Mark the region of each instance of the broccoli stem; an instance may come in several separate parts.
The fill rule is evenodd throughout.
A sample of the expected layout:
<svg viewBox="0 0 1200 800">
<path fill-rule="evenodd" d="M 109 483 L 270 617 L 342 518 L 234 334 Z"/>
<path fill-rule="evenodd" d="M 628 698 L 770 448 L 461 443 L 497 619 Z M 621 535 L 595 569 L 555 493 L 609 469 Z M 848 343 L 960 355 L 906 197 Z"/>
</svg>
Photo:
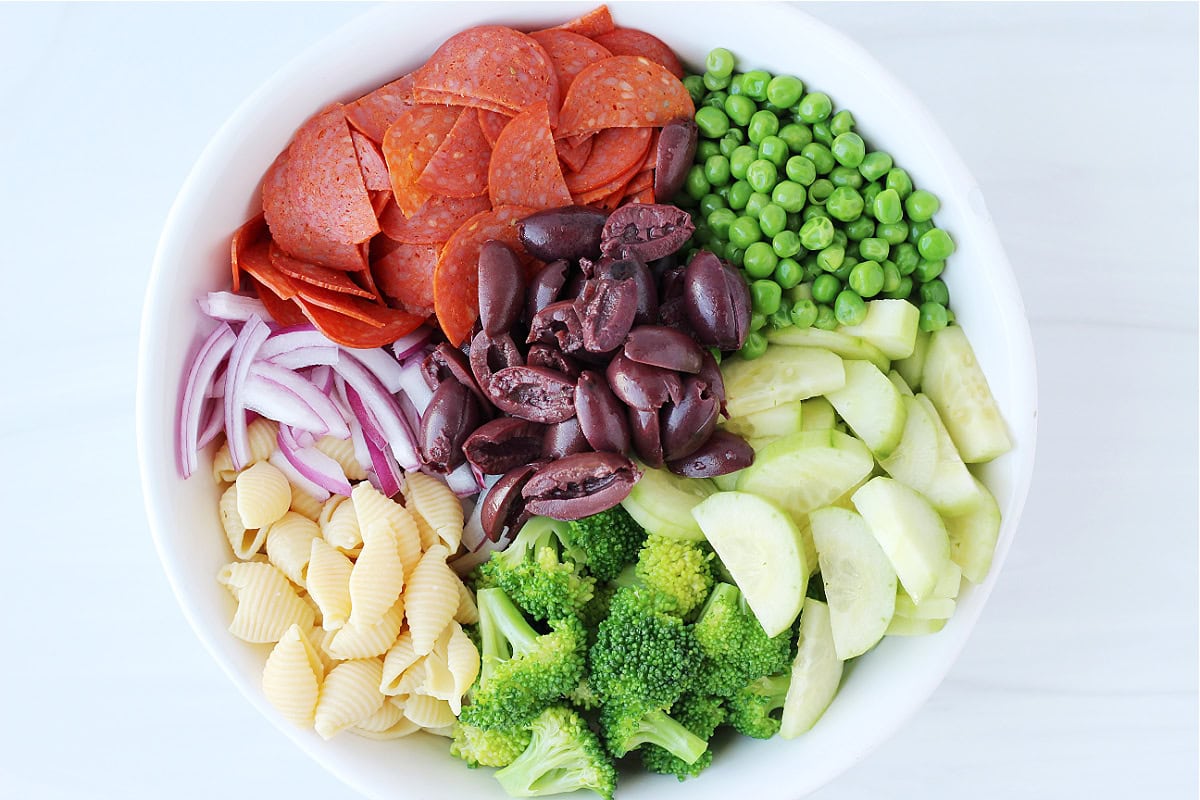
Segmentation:
<svg viewBox="0 0 1200 800">
<path fill-rule="evenodd" d="M 479 627 L 482 646 L 482 666 L 485 682 L 490 673 L 490 667 L 499 661 L 508 660 L 512 655 L 529 652 L 539 635 L 529 624 L 518 608 L 502 590 L 488 587 L 477 592 L 477 603 L 480 619 Z"/>
<path fill-rule="evenodd" d="M 644 715 L 640 720 L 638 729 L 625 743 L 629 751 L 645 743 L 659 745 L 689 765 L 696 762 L 707 749 L 708 744 L 662 710 L 654 710 Z"/>
</svg>

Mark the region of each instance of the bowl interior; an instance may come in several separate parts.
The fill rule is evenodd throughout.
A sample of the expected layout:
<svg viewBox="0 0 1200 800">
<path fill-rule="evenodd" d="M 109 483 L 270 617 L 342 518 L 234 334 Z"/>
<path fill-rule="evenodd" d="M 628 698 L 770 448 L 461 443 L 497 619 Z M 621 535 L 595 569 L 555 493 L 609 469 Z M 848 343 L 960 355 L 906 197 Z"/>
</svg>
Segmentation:
<svg viewBox="0 0 1200 800">
<path fill-rule="evenodd" d="M 247 645 L 226 632 L 234 603 L 214 579 L 220 567 L 231 559 L 217 516 L 217 489 L 207 477 L 211 454 L 203 455 L 198 475 L 186 482 L 178 477 L 173 436 L 183 367 L 208 328 L 194 301 L 203 292 L 228 286 L 228 237 L 252 212 L 262 174 L 301 122 L 329 102 L 350 99 L 414 68 L 445 38 L 471 24 L 500 23 L 531 29 L 559 23 L 591 8 L 592 3 L 405 4 L 376 7 L 285 67 L 239 108 L 206 149 L 181 191 L 162 236 L 145 302 L 137 395 L 138 444 L 147 509 L 160 556 L 183 610 L 200 638 L 245 696 L 316 760 L 368 796 L 504 796 L 488 770 L 468 770 L 448 755 L 446 740 L 421 734 L 398 742 L 377 742 L 346 735 L 327 742 L 282 720 L 260 695 L 260 675 L 268 647 Z M 623 798 L 678 796 L 724 798 L 754 788 L 762 797 L 799 796 L 829 781 L 886 739 L 926 699 L 947 672 L 983 607 L 1013 537 L 1031 474 L 1036 430 L 1036 386 L 1032 346 L 1020 296 L 978 188 L 946 139 L 917 101 L 854 43 L 797 10 L 779 4 L 757 7 L 753 28 L 729 24 L 743 14 L 708 4 L 702 14 L 686 13 L 680 4 L 610 3 L 618 25 L 643 28 L 665 39 L 688 65 L 702 66 L 705 53 L 714 46 L 728 47 L 739 57 L 739 69 L 759 68 L 796 75 L 833 98 L 836 107 L 851 109 L 867 142 L 887 150 L 923 186 L 943 199 L 937 223 L 952 232 L 959 246 L 947 276 L 959 324 L 967 331 L 1014 436 L 1015 449 L 979 472 L 1000 502 L 1004 523 L 992 573 L 985 585 L 965 588 L 954 617 L 940 634 L 910 639 L 890 638 L 849 669 L 838 697 L 814 730 L 795 741 L 757 741 L 731 736 L 704 778 L 680 784 L 673 780 L 631 775 L 621 783 Z"/>
</svg>

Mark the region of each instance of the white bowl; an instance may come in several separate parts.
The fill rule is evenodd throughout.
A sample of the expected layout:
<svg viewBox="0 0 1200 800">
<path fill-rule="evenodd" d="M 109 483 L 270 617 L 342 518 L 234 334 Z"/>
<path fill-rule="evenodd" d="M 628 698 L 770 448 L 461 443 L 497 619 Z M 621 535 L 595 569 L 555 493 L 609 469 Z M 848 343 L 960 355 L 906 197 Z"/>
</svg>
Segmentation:
<svg viewBox="0 0 1200 800">
<path fill-rule="evenodd" d="M 470 770 L 448 755 L 446 739 L 423 735 L 382 743 L 345 735 L 327 742 L 282 720 L 261 694 L 260 678 L 267 647 L 247 645 L 226 632 L 234 605 L 214 576 L 230 556 L 217 517 L 217 490 L 207 476 L 207 453 L 195 478 L 183 481 L 176 468 L 174 431 L 185 361 L 199 341 L 204 323 L 194 301 L 203 292 L 228 286 L 228 237 L 252 212 L 260 177 L 302 121 L 331 101 L 350 99 L 419 65 L 446 37 L 472 24 L 503 23 L 530 29 L 559 23 L 593 7 L 592 3 L 389 4 L 372 10 L 293 61 L 244 102 L 207 147 L 182 188 L 162 234 L 143 310 L 137 398 L 138 447 L 148 514 L 160 557 L 180 604 L 198 636 L 245 696 L 311 757 L 370 798 L 505 796 L 487 769 Z M 699 778 L 680 784 L 672 777 L 637 775 L 622 778 L 621 798 L 798 797 L 830 781 L 884 741 L 925 701 L 949 670 L 982 610 L 1012 541 L 1032 471 L 1036 431 L 1036 379 L 1031 337 L 1017 286 L 976 183 L 922 105 L 858 45 L 799 11 L 778 4 L 756 7 L 753 28 L 735 24 L 746 12 L 707 4 L 702 13 L 676 4 L 611 3 L 617 24 L 646 29 L 667 41 L 687 64 L 701 65 L 708 49 L 723 45 L 739 56 L 739 66 L 794 74 L 853 112 L 864 138 L 887 151 L 943 203 L 937 223 L 952 232 L 959 246 L 946 276 L 958 321 L 968 334 L 1013 434 L 1015 450 L 983 468 L 981 475 L 999 501 L 1005 519 L 991 574 L 985 584 L 964 589 L 952 621 L 936 636 L 888 639 L 850 668 L 837 698 L 814 730 L 794 741 L 730 738 L 722 743 L 713 766 Z"/>
</svg>

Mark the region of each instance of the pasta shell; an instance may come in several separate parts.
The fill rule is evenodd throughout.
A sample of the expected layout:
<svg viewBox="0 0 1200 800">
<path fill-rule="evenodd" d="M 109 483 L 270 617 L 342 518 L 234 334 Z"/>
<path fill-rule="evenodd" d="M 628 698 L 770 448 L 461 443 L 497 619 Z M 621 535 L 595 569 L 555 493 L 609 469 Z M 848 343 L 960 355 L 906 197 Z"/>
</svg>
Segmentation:
<svg viewBox="0 0 1200 800">
<path fill-rule="evenodd" d="M 335 630 L 347 623 L 351 610 L 351 601 L 349 585 L 353 564 L 346 556 L 318 537 L 311 542 L 310 559 L 306 573 L 306 588 L 322 611 L 323 627 L 327 630 Z"/>
<path fill-rule="evenodd" d="M 312 725 L 324 674 L 324 667 L 318 653 L 298 625 L 291 625 L 267 658 L 263 673 L 263 689 L 266 697 L 284 718 L 301 727 Z"/>
<path fill-rule="evenodd" d="M 474 643 L 458 624 L 452 622 L 450 635 L 447 645 L 446 660 L 449 670 L 454 677 L 454 693 L 448 700 L 455 715 L 461 712 L 461 701 L 475 681 L 479 674 L 481 663 L 480 653 Z"/>
<path fill-rule="evenodd" d="M 378 689 L 382 663 L 377 659 L 357 659 L 337 664 L 325 679 L 315 711 L 315 730 L 323 739 L 330 739 L 340 731 L 369 718 L 379 710 L 385 699 Z"/>
<path fill-rule="evenodd" d="M 385 694 L 390 696 L 399 695 L 398 686 L 403 675 L 418 661 L 419 657 L 413 648 L 411 632 L 404 630 L 389 649 L 384 657 L 380 689 Z"/>
<path fill-rule="evenodd" d="M 349 439 L 342 440 L 332 436 L 324 436 L 315 442 L 315 448 L 336 461 L 342 468 L 347 479 L 351 481 L 360 481 L 366 479 L 367 475 L 364 465 L 359 462 L 354 450 L 353 442 Z"/>
<path fill-rule="evenodd" d="M 456 722 L 456 717 L 446 701 L 427 695 L 412 695 L 405 705 L 404 714 L 410 720 L 426 729 L 438 729 L 451 726 Z"/>
<path fill-rule="evenodd" d="M 273 421 L 260 416 L 247 426 L 247 435 L 250 457 L 246 467 L 268 460 L 277 447 L 278 424 Z M 214 458 L 213 467 L 214 479 L 219 483 L 233 482 L 238 472 L 233 466 L 228 444 L 224 443 L 218 450 Z"/>
<path fill-rule="evenodd" d="M 352 489 L 352 498 L 360 529 L 364 530 L 376 521 L 382 519 L 390 523 L 396 534 L 397 546 L 406 577 L 411 574 L 421 556 L 421 547 L 419 533 L 412 515 L 402 506 L 390 500 L 364 480 Z"/>
<path fill-rule="evenodd" d="M 294 583 L 303 587 L 306 583 L 305 575 L 311 554 L 313 540 L 320 537 L 320 530 L 316 523 L 306 517 L 289 510 L 278 520 L 263 529 L 265 533 L 267 557 L 277 567 Z"/>
<path fill-rule="evenodd" d="M 224 531 L 235 556 L 242 560 L 248 560 L 262 549 L 266 539 L 266 531 L 262 529 L 247 529 L 238 510 L 238 490 L 236 484 L 232 484 L 223 493 L 218 504 L 219 513 Z"/>
<path fill-rule="evenodd" d="M 404 619 L 404 605 L 402 600 L 398 600 L 379 622 L 368 626 L 347 625 L 338 630 L 329 643 L 329 651 L 332 656 L 338 659 L 368 658 L 384 654 L 396 640 Z"/>
<path fill-rule="evenodd" d="M 327 500 L 323 506 L 318 521 L 323 536 L 329 544 L 347 553 L 353 552 L 356 556 L 363 543 L 362 534 L 353 504 L 346 496 L 334 495 Z"/>
<path fill-rule="evenodd" d="M 404 595 L 407 616 L 415 650 L 420 656 L 429 653 L 438 637 L 453 618 L 460 601 L 457 577 L 446 563 L 448 551 L 444 545 L 438 544 L 429 549 L 422 557 L 411 577 Z"/>
<path fill-rule="evenodd" d="M 423 658 L 423 667 L 425 671 L 425 681 L 420 693 L 453 703 L 455 691 L 455 679 L 447 664 L 446 649 L 451 633 L 451 627 L 456 624 L 451 622 L 435 644 L 433 650 Z"/>
<path fill-rule="evenodd" d="M 283 473 L 267 462 L 258 462 L 239 473 L 235 481 L 237 489 L 237 505 L 238 511 L 246 528 L 261 528 L 277 520 L 287 512 L 291 504 L 291 487 Z"/>
<path fill-rule="evenodd" d="M 420 731 L 421 727 L 401 714 L 399 720 L 389 728 L 381 731 L 375 731 L 365 730 L 357 726 L 349 728 L 348 732 L 368 739 L 383 740 L 399 739 Z"/>
<path fill-rule="evenodd" d="M 316 521 L 319 517 L 321 510 L 323 506 L 322 502 L 293 484 L 291 488 L 292 493 L 291 506 L 291 510 L 311 520 Z"/>
<path fill-rule="evenodd" d="M 423 473 L 414 471 L 405 474 L 405 498 L 410 508 L 415 510 L 415 514 L 423 518 L 445 544 L 451 554 L 458 552 L 465 518 L 461 502 L 444 482 Z"/>
<path fill-rule="evenodd" d="M 365 627 L 376 624 L 399 598 L 404 586 L 404 569 L 399 556 L 396 536 L 390 523 L 385 520 L 375 520 L 364 532 L 364 546 L 355 563 L 349 582 L 351 602 L 350 626 Z"/>
<path fill-rule="evenodd" d="M 276 643 L 293 624 L 305 630 L 313 626 L 315 613 L 297 594 L 282 572 L 269 563 L 240 562 L 226 565 L 218 574 L 218 581 L 232 593 L 238 604 L 229 631 L 244 641 L 256 643 Z"/>
<path fill-rule="evenodd" d="M 479 614 L 474 593 L 459 577 L 457 587 L 459 591 L 459 603 L 453 619 L 462 624 L 476 624 L 479 620 Z"/>
<path fill-rule="evenodd" d="M 354 727 L 354 732 L 378 733 L 393 727 L 404 717 L 403 710 L 385 701 L 373 715 L 357 723 Z"/>
</svg>

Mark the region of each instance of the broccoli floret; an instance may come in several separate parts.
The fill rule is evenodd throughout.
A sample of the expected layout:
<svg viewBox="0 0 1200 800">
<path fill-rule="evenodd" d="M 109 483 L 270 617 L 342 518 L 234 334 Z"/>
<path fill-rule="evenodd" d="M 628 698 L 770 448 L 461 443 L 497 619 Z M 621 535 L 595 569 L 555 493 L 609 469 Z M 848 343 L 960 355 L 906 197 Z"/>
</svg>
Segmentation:
<svg viewBox="0 0 1200 800">
<path fill-rule="evenodd" d="M 595 579 L 581 574 L 583 552 L 564 539 L 566 523 L 539 517 L 531 520 L 522 527 L 513 541 L 505 550 L 495 553 L 478 570 L 477 588 L 498 587 L 526 612 L 540 620 L 554 619 L 578 614 L 594 595 Z"/>
<path fill-rule="evenodd" d="M 577 713 L 562 705 L 554 705 L 542 712 L 530 726 L 531 740 L 527 748 L 507 766 L 494 774 L 508 795 L 515 797 L 528 797 L 572 792 L 581 789 L 590 789 L 607 800 L 613 797 L 617 779 L 616 770 L 596 736 Z"/>
<path fill-rule="evenodd" d="M 486 730 L 459 722 L 454 723 L 450 751 L 452 755 L 465 761 L 470 768 L 475 768 L 481 765 L 491 767 L 504 767 L 511 763 L 528 747 L 531 737 L 529 729 L 524 727 Z"/>
<path fill-rule="evenodd" d="M 586 711 L 592 711 L 600 707 L 600 698 L 593 688 L 588 678 L 584 676 L 574 690 L 566 695 L 566 699 L 576 708 Z"/>
<path fill-rule="evenodd" d="M 594 642 L 596 631 L 600 623 L 608 616 L 612 598 L 619 587 L 612 583 L 605 583 L 596 586 L 592 599 L 581 609 L 579 616 L 584 625 L 588 629 L 590 640 L 589 644 Z"/>
<path fill-rule="evenodd" d="M 618 505 L 603 512 L 568 523 L 567 537 L 582 554 L 589 572 L 599 582 L 609 582 L 627 565 L 635 560 L 647 536 L 646 531 L 638 525 L 622 506 Z"/>
<path fill-rule="evenodd" d="M 653 745 L 688 765 L 698 762 L 707 750 L 707 741 L 697 736 L 672 717 L 662 708 L 653 708 L 635 701 L 606 703 L 603 707 L 600 718 L 600 725 L 608 750 L 617 758 L 644 745 Z"/>
<path fill-rule="evenodd" d="M 759 678 L 734 694 L 727 702 L 730 724 L 738 731 L 747 736 L 762 739 L 769 739 L 779 731 L 781 723 L 781 712 L 790 683 L 790 671 L 780 674 Z"/>
<path fill-rule="evenodd" d="M 478 683 L 472 693 L 471 704 L 463 709 L 461 718 L 464 723 L 486 729 L 519 727 L 527 724 L 549 705 L 575 688 L 583 675 L 586 651 L 586 633 L 576 617 L 550 621 L 550 633 L 541 634 L 533 628 L 505 593 L 499 588 L 486 588 L 477 593 L 480 617 L 481 667 Z"/>
<path fill-rule="evenodd" d="M 683 695 L 671 708 L 671 717 L 701 739 L 710 740 L 717 729 L 727 718 L 722 698 L 700 694 Z M 641 749 L 642 764 L 650 772 L 676 775 L 680 781 L 696 776 L 713 762 L 712 749 L 705 750 L 697 760 L 690 764 L 658 745 L 648 744 Z"/>
<path fill-rule="evenodd" d="M 713 554 L 706 544 L 659 535 L 651 533 L 638 555 L 635 572 L 637 582 L 656 590 L 671 599 L 671 611 L 681 617 L 685 617 L 704 602 L 713 586 L 712 560 Z M 623 580 L 627 580 L 627 576 L 618 576 Z"/>
<path fill-rule="evenodd" d="M 769 638 L 754 614 L 744 607 L 740 590 L 732 584 L 717 583 L 700 613 L 693 628 L 698 643 L 705 656 L 704 666 L 699 670 L 704 691 L 727 698 L 757 678 L 786 671 L 791 661 L 791 630 Z"/>
</svg>

